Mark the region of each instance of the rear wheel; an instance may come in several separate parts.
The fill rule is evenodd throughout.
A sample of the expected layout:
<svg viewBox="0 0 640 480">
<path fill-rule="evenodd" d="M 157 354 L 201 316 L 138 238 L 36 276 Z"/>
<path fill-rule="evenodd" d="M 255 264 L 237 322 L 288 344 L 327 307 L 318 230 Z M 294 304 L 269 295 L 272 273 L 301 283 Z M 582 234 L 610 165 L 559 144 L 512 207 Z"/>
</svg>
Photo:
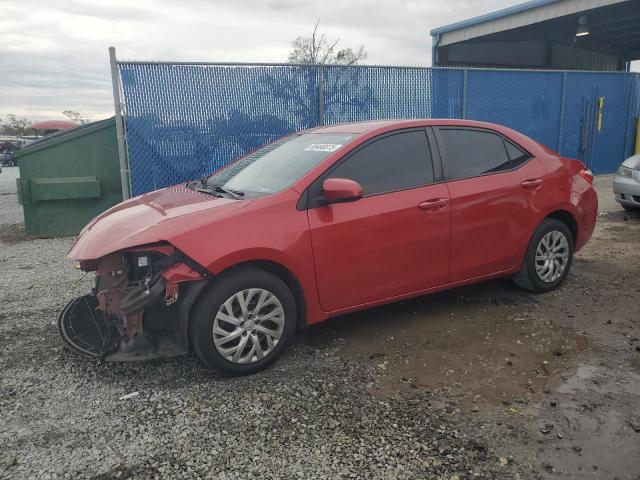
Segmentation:
<svg viewBox="0 0 640 480">
<path fill-rule="evenodd" d="M 264 368 L 274 361 L 288 345 L 294 336 L 297 317 L 297 309 L 293 295 L 285 283 L 277 277 L 263 270 L 252 268 L 238 268 L 216 279 L 196 308 L 190 331 L 191 344 L 199 358 L 209 367 L 228 375 L 241 375 L 255 372 Z"/>
<path fill-rule="evenodd" d="M 523 288 L 537 292 L 546 292 L 557 288 L 564 280 L 569 271 L 572 262 L 573 252 L 573 239 L 571 233 L 565 224 L 555 219 L 545 219 L 535 232 L 529 244 L 520 270 L 514 277 L 515 283 Z"/>
</svg>

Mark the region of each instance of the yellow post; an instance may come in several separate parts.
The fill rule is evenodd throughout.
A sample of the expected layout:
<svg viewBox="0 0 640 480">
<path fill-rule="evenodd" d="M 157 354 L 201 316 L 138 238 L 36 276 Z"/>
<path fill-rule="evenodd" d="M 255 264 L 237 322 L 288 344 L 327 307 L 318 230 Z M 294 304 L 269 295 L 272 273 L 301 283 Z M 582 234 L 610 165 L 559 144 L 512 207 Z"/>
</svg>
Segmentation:
<svg viewBox="0 0 640 480">
<path fill-rule="evenodd" d="M 603 115 L 604 97 L 600 97 L 598 102 L 599 106 L 598 111 L 598 116 L 597 131 L 600 132 L 602 131 L 602 121 Z"/>
<path fill-rule="evenodd" d="M 637 120 L 636 140 L 635 149 L 635 154 L 640 154 L 640 116 Z"/>
</svg>

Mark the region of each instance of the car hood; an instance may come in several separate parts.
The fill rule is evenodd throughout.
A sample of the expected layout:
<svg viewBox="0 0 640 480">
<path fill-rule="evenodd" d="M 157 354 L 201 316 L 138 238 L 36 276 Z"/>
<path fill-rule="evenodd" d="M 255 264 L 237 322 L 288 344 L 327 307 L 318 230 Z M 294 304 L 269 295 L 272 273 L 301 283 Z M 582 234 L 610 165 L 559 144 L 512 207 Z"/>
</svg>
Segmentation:
<svg viewBox="0 0 640 480">
<path fill-rule="evenodd" d="M 192 190 L 183 185 L 179 185 L 151 192 L 128 200 L 116 205 L 93 219 L 80 233 L 68 254 L 69 258 L 80 260 L 96 259 L 116 251 L 141 245 L 165 241 L 171 243 L 172 237 L 183 233 L 204 221 L 211 223 L 251 203 L 251 201 L 217 197 Z"/>
</svg>

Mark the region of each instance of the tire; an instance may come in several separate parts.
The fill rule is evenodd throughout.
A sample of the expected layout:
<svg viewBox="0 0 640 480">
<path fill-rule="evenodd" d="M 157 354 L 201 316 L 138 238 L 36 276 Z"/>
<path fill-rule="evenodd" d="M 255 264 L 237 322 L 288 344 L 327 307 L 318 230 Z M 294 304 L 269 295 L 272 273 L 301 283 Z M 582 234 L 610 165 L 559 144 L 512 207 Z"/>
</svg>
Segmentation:
<svg viewBox="0 0 640 480">
<path fill-rule="evenodd" d="M 517 285 L 525 289 L 536 292 L 547 292 L 555 289 L 564 281 L 571 267 L 573 256 L 573 237 L 566 224 L 558 220 L 552 219 L 546 219 L 538 226 L 529 243 L 520 271 L 514 276 L 514 280 Z M 540 260 L 536 265 L 536 258 L 537 252 L 556 260 Z M 555 249 L 547 250 L 543 240 L 548 244 L 555 245 Z M 558 275 L 558 268 L 562 268 Z"/>
<path fill-rule="evenodd" d="M 190 340 L 195 353 L 206 366 L 226 375 L 235 376 L 250 374 L 263 369 L 276 360 L 293 339 L 296 330 L 297 316 L 297 307 L 293 294 L 284 282 L 271 273 L 257 268 L 241 267 L 222 274 L 207 289 L 196 306 L 190 326 Z M 242 301 L 246 306 L 243 310 Z"/>
<path fill-rule="evenodd" d="M 638 207 L 630 205 L 621 204 L 621 205 L 626 211 L 633 212 L 640 212 L 640 207 Z"/>
</svg>

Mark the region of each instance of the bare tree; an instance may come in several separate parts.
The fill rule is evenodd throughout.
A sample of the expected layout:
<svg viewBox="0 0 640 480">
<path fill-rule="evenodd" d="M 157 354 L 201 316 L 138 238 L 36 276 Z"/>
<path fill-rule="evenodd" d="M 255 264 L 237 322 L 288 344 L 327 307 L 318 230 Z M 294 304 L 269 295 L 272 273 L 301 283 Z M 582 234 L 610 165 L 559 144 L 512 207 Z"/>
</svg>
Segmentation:
<svg viewBox="0 0 640 480">
<path fill-rule="evenodd" d="M 30 133 L 31 121 L 25 118 L 20 118 L 13 114 L 8 114 L 6 119 L 0 119 L 0 133 L 6 135 L 18 135 L 16 136 L 26 135 Z"/>
<path fill-rule="evenodd" d="M 88 119 L 84 117 L 78 112 L 71 110 L 66 110 L 61 113 L 66 116 L 71 120 L 82 125 L 88 123 Z"/>
<path fill-rule="evenodd" d="M 351 48 L 338 49 L 339 38 L 333 41 L 329 41 L 324 33 L 320 34 L 318 30 L 320 20 L 315 23 L 311 37 L 297 37 L 292 43 L 292 50 L 287 58 L 290 63 L 311 64 L 333 64 L 352 65 L 366 59 L 367 55 L 365 48 L 361 45 L 355 50 Z"/>
</svg>

